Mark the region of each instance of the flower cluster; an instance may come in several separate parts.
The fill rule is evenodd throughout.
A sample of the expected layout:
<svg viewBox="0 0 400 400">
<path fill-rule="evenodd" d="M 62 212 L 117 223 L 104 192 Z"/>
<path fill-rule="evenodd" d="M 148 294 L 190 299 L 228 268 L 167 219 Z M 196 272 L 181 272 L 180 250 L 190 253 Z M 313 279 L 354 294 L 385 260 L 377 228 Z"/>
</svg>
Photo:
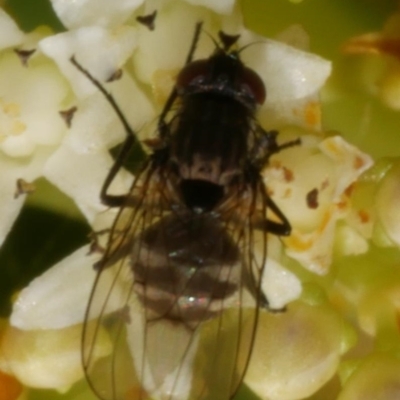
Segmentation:
<svg viewBox="0 0 400 400">
<path fill-rule="evenodd" d="M 300 26 L 291 26 L 272 40 L 256 34 L 244 26 L 239 5 L 232 0 L 145 1 L 141 0 L 80 0 L 72 2 L 52 0 L 54 11 L 67 30 L 57 35 L 42 27 L 28 34 L 22 32 L 5 12 L 0 9 L 0 158 L 2 173 L 0 241 L 4 240 L 23 205 L 23 198 L 13 199 L 18 178 L 30 182 L 42 175 L 74 200 L 94 231 L 109 227 L 116 213 L 100 204 L 99 194 L 104 180 L 113 163 L 109 150 L 123 141 L 126 133 L 115 112 L 103 95 L 70 61 L 72 56 L 113 95 L 132 128 L 142 140 L 154 137 L 156 120 L 173 86 L 175 76 L 184 63 L 196 22 L 201 20 L 210 37 L 216 37 L 219 30 L 240 34 L 239 46 L 251 45 L 241 52 L 242 61 L 261 76 L 267 88 L 267 102 L 258 110 L 258 118 L 265 130 L 278 129 L 282 143 L 301 137 L 301 144 L 273 156 L 263 172 L 263 177 L 270 196 L 288 218 L 293 228 L 292 235 L 283 240 L 269 236 L 269 255 L 262 285 L 272 307 L 278 309 L 288 306 L 287 312 L 274 314 L 261 311 L 252 360 L 244 382 L 262 399 L 297 399 L 310 397 L 334 377 L 342 379 L 341 400 L 365 397 L 365 378 L 377 366 L 382 366 L 373 391 L 393 390 L 400 365 L 387 354 L 374 355 L 357 369 L 357 357 L 343 361 L 343 355 L 355 344 L 356 330 L 370 345 L 379 326 L 379 314 L 389 302 L 393 310 L 398 304 L 398 288 L 395 283 L 388 292 L 386 280 L 381 287 L 360 288 L 345 275 L 336 280 L 332 277 L 333 253 L 343 256 L 345 267 L 351 264 L 352 257 L 369 252 L 373 246 L 400 246 L 400 215 L 396 202 L 400 188 L 400 163 L 396 160 L 373 166 L 372 158 L 337 135 L 328 134 L 322 127 L 319 93 L 331 73 L 331 62 L 308 52 L 309 37 Z M 84 246 L 32 281 L 17 297 L 9 323 L 1 331 L 0 369 L 27 387 L 51 389 L 65 392 L 82 379 L 80 339 L 85 310 L 95 276 L 92 266 L 99 257 Z M 112 185 L 111 193 L 127 193 L 134 178 L 124 169 Z M 205 36 L 196 50 L 196 58 L 204 58 L 213 52 L 214 42 Z M 110 338 L 103 331 L 96 357 L 100 358 L 111 352 Z M 151 14 L 157 10 L 154 30 L 138 22 L 137 17 Z M 387 296 L 377 306 L 373 301 L 373 292 Z M 365 201 L 362 194 L 376 193 L 376 200 Z M 20 396 L 19 387 L 13 396 L 10 400 Z M 357 317 L 345 315 L 355 310 Z M 3 387 L 12 387 L 8 379 Z"/>
</svg>

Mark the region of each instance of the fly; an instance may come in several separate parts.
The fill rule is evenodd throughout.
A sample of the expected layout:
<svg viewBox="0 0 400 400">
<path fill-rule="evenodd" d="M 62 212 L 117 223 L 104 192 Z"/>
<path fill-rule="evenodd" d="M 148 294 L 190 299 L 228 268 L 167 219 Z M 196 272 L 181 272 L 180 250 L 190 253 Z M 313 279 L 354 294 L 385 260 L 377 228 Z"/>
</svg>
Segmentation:
<svg viewBox="0 0 400 400">
<path fill-rule="evenodd" d="M 193 60 L 202 27 L 200 22 L 196 27 L 188 56 L 159 118 L 157 139 L 150 142 L 151 153 L 136 176 L 128 194 L 115 196 L 108 194 L 108 189 L 132 147 L 138 140 L 113 98 L 96 79 L 73 58 L 72 62 L 104 94 L 122 122 L 127 134 L 119 155 L 105 180 L 101 192 L 101 201 L 111 207 L 119 207 L 119 212 L 109 232 L 108 243 L 97 268 L 98 272 L 86 313 L 82 344 L 83 365 L 89 383 L 98 396 L 103 400 L 148 399 L 176 400 L 181 399 L 231 399 L 242 382 L 250 358 L 257 322 L 259 305 L 267 306 L 267 300 L 260 288 L 266 257 L 267 232 L 289 236 L 291 229 L 289 222 L 268 195 L 261 174 L 271 155 L 296 144 L 298 140 L 279 145 L 276 141 L 277 131 L 264 131 L 254 118 L 257 107 L 265 101 L 266 93 L 262 79 L 241 61 L 239 51 L 234 49 L 239 37 L 219 33 L 220 43 L 208 59 Z M 267 219 L 267 208 L 276 215 L 274 220 Z"/>
</svg>

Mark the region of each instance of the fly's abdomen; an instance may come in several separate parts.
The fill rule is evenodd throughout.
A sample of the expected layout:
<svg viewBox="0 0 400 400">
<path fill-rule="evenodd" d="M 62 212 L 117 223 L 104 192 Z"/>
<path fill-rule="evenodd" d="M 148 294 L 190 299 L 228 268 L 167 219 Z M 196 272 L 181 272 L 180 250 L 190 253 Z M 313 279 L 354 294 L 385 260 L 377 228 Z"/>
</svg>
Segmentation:
<svg viewBox="0 0 400 400">
<path fill-rule="evenodd" d="M 165 318 L 182 322 L 191 326 L 214 316 L 229 306 L 237 291 L 239 278 L 239 251 L 229 236 L 213 218 L 207 215 L 202 215 L 194 217 L 172 215 L 162 219 L 147 230 L 135 242 L 132 255 L 132 267 L 134 275 L 135 284 L 134 288 L 145 309 L 147 320 Z"/>
</svg>

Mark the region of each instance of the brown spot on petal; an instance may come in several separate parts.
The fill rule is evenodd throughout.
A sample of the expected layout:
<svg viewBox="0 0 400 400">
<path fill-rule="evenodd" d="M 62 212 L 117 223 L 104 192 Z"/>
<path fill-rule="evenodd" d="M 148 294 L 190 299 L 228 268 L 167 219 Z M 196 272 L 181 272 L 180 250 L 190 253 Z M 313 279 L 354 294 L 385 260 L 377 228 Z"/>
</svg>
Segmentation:
<svg viewBox="0 0 400 400">
<path fill-rule="evenodd" d="M 10 375 L 4 373 L 0 371 L 0 400 L 17 400 L 22 393 L 23 387 L 21 383 L 17 379 Z"/>
<path fill-rule="evenodd" d="M 359 218 L 362 223 L 368 223 L 370 220 L 370 215 L 367 211 L 363 210 L 359 210 L 358 213 Z"/>
<path fill-rule="evenodd" d="M 326 189 L 329 185 L 329 179 L 325 179 L 321 184 L 320 190 L 322 191 L 322 190 Z"/>
<path fill-rule="evenodd" d="M 131 387 L 133 388 L 128 389 L 124 396 L 123 400 L 139 400 L 137 399 L 149 400 L 150 398 L 142 387 L 138 386 Z"/>
<path fill-rule="evenodd" d="M 306 201 L 307 205 L 310 209 L 314 209 L 318 208 L 319 205 L 318 200 L 318 196 L 319 192 L 317 188 L 313 188 L 306 196 Z"/>
<path fill-rule="evenodd" d="M 292 194 L 292 190 L 291 188 L 287 188 L 284 193 L 283 196 L 283 198 L 289 198 Z"/>
<path fill-rule="evenodd" d="M 282 163 L 278 160 L 272 160 L 270 163 L 270 167 L 276 169 L 280 169 L 282 167 Z"/>
<path fill-rule="evenodd" d="M 336 205 L 339 211 L 340 210 L 345 210 L 348 206 L 348 201 L 347 201 L 342 198 Z"/>
<path fill-rule="evenodd" d="M 138 22 L 145 26 L 151 31 L 153 31 L 155 28 L 155 21 L 157 14 L 157 10 L 156 10 L 152 13 L 147 15 L 141 16 L 139 16 L 136 18 L 137 22 Z"/>
<path fill-rule="evenodd" d="M 26 67 L 30 58 L 36 51 L 36 49 L 26 50 L 14 49 L 15 54 L 16 53 L 20 60 L 22 64 L 22 65 Z"/>
<path fill-rule="evenodd" d="M 112 82 L 121 79 L 123 73 L 122 69 L 116 69 L 106 80 L 106 82 Z"/>
<path fill-rule="evenodd" d="M 354 159 L 353 164 L 354 168 L 358 170 L 359 169 L 363 167 L 364 165 L 364 161 L 360 156 L 356 156 Z"/>
<path fill-rule="evenodd" d="M 311 101 L 306 104 L 306 106 L 304 110 L 304 118 L 308 126 L 312 127 L 316 127 L 319 126 L 321 119 L 321 111 L 319 103 L 314 101 Z"/>
<path fill-rule="evenodd" d="M 354 190 L 354 184 L 350 184 L 345 190 L 344 193 L 347 197 L 351 197 L 352 194 Z"/>
<path fill-rule="evenodd" d="M 18 178 L 16 182 L 16 190 L 14 194 L 14 198 L 16 199 L 22 195 L 25 194 L 29 194 L 33 193 L 36 189 L 35 185 L 32 183 L 30 183 L 21 178 Z"/>
<path fill-rule="evenodd" d="M 68 128 L 70 128 L 72 124 L 72 120 L 74 115 L 77 110 L 77 108 L 78 107 L 74 106 L 69 109 L 61 111 L 59 111 L 60 116 L 62 117 L 66 124 Z"/>
<path fill-rule="evenodd" d="M 286 182 L 290 182 L 294 180 L 294 175 L 293 171 L 285 167 L 283 167 L 284 178 Z"/>
</svg>

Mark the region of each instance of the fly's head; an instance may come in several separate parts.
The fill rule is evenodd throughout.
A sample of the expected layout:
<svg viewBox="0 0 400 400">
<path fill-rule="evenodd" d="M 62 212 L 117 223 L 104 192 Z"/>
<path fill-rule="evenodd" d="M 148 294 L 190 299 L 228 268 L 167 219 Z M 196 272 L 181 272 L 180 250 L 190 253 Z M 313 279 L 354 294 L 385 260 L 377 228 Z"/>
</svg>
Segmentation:
<svg viewBox="0 0 400 400">
<path fill-rule="evenodd" d="M 216 44 L 216 48 L 213 54 L 209 58 L 197 60 L 188 64 L 182 69 L 177 78 L 176 86 L 178 93 L 181 97 L 194 94 L 206 93 L 210 93 L 231 98 L 241 103 L 252 111 L 256 106 L 264 103 L 266 96 L 266 90 L 263 82 L 260 76 L 252 69 L 244 65 L 240 58 L 240 50 L 231 49 L 236 45 L 240 35 L 233 36 L 220 32 L 219 34 L 221 45 Z"/>
</svg>

